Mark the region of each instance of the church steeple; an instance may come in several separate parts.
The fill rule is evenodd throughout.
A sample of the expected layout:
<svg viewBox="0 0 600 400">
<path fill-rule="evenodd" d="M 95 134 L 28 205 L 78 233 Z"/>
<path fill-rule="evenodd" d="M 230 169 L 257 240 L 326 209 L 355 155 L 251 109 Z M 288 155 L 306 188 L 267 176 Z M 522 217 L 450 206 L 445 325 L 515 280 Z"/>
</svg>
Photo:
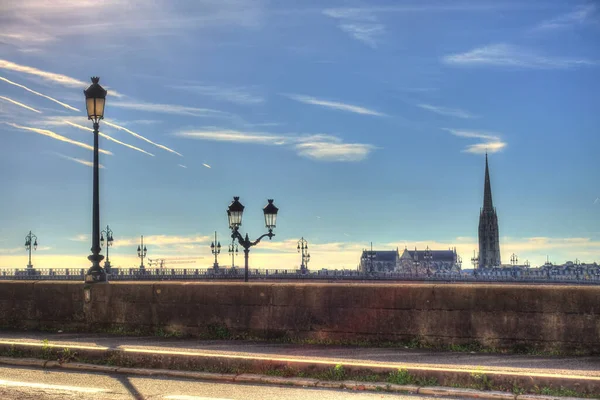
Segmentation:
<svg viewBox="0 0 600 400">
<path fill-rule="evenodd" d="M 491 187 L 490 179 L 489 175 L 488 156 L 486 151 L 485 174 L 484 194 L 483 211 L 490 211 L 494 209 L 493 206 Z"/>
<path fill-rule="evenodd" d="M 479 268 L 495 267 L 501 265 L 499 242 L 499 236 L 498 221 L 496 211 L 493 205 L 487 152 L 486 151 L 484 192 L 483 207 L 480 212 L 479 227 Z"/>
</svg>

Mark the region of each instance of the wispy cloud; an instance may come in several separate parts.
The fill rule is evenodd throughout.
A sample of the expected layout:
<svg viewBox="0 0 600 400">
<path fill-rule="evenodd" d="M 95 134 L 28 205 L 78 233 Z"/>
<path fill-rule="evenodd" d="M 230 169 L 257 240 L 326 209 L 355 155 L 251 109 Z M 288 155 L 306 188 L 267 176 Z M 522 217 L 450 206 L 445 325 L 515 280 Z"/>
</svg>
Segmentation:
<svg viewBox="0 0 600 400">
<path fill-rule="evenodd" d="M 180 164 L 177 165 L 180 167 L 185 169 L 189 168 L 187 166 Z"/>
<path fill-rule="evenodd" d="M 184 131 L 176 133 L 176 136 L 188 138 L 209 140 L 216 141 L 222 141 L 244 143 L 252 143 L 270 145 L 282 144 L 286 143 L 286 139 L 284 136 L 250 132 L 244 132 L 232 130 L 214 130 L 202 130 Z"/>
<path fill-rule="evenodd" d="M 264 145 L 281 146 L 286 145 L 296 151 L 298 155 L 316 160 L 330 161 L 351 162 L 360 161 L 366 158 L 375 147 L 369 144 L 349 143 L 345 143 L 338 137 L 331 135 L 318 134 L 314 135 L 298 135 L 294 134 L 278 135 L 264 133 L 250 132 L 245 132 L 230 130 L 218 130 L 212 129 L 208 130 L 183 131 L 175 134 L 176 136 L 195 139 L 230 142 L 260 144 Z M 202 164 L 209 168 L 211 167 L 206 164 Z"/>
<path fill-rule="evenodd" d="M 174 85 L 173 88 L 190 91 L 198 94 L 210 97 L 216 100 L 244 105 L 251 105 L 264 103 L 265 99 L 261 96 L 251 93 L 252 88 L 242 87 L 222 87 L 214 86 L 192 85 Z"/>
<path fill-rule="evenodd" d="M 304 95 L 294 94 L 286 94 L 285 96 L 289 97 L 289 98 L 302 103 L 316 105 L 332 109 L 366 115 L 381 116 L 385 116 L 385 114 L 374 110 L 359 106 L 350 104 L 320 99 Z"/>
<path fill-rule="evenodd" d="M 362 42 L 372 48 L 376 48 L 379 37 L 383 35 L 385 31 L 385 26 L 379 22 L 375 14 L 368 9 L 350 8 L 337 8 L 335 9 L 327 9 L 323 10 L 323 14 L 339 21 L 338 27 L 343 31 L 353 38 Z"/>
<path fill-rule="evenodd" d="M 364 160 L 374 148 L 374 146 L 366 144 L 352 144 L 329 142 L 321 141 L 323 142 L 307 142 L 295 144 L 299 155 L 313 159 L 318 160 L 349 162 L 355 162 Z"/>
<path fill-rule="evenodd" d="M 583 5 L 576 7 L 573 11 L 542 22 L 535 27 L 532 31 L 547 31 L 568 28 L 582 25 L 590 21 L 592 16 L 596 14 L 597 8 L 596 4 L 589 4 L 587 5 Z"/>
<path fill-rule="evenodd" d="M 21 88 L 29 92 L 34 94 L 52 101 L 68 109 L 75 111 L 79 111 L 78 109 L 60 101 L 51 97 L 38 92 L 31 89 L 23 85 L 14 82 L 7 79 L 3 77 L 0 77 L 0 80 L 10 84 Z"/>
<path fill-rule="evenodd" d="M 501 138 L 499 134 L 491 132 L 479 131 L 474 131 L 457 129 L 441 128 L 444 130 L 451 133 L 452 135 L 465 138 L 481 139 L 485 142 L 467 146 L 462 152 L 475 153 L 473 154 L 493 153 L 498 152 L 505 148 L 507 144 Z"/>
<path fill-rule="evenodd" d="M 90 239 L 90 235 L 88 234 L 79 234 L 75 236 L 68 239 L 72 241 L 83 242 L 88 242 Z"/>
<path fill-rule="evenodd" d="M 598 62 L 585 59 L 577 59 L 540 56 L 531 51 L 507 44 L 495 44 L 478 48 L 467 52 L 449 55 L 442 58 L 443 62 L 450 65 L 467 66 L 488 66 L 537 69 L 567 69 L 582 66 L 590 66 L 597 65 Z"/>
<path fill-rule="evenodd" d="M 76 145 L 83 148 L 94 151 L 93 147 L 85 143 L 79 142 L 58 134 L 49 130 L 23 126 L 14 123 L 4 122 L 8 125 L 20 129 L 34 132 L 57 140 Z M 99 152 L 108 155 L 112 155 L 112 153 L 103 149 L 99 149 Z"/>
<path fill-rule="evenodd" d="M 114 138 L 101 132 L 98 132 L 99 136 L 100 136 L 106 139 L 114 142 L 121 145 L 154 157 L 154 154 L 148 152 L 144 150 L 129 144 L 125 143 Z M 63 120 L 62 122 L 67 125 L 73 126 L 82 130 L 93 132 L 93 129 L 82 125 L 77 124 L 67 120 Z"/>
<path fill-rule="evenodd" d="M 156 143 L 145 137 L 126 128 L 107 121 L 105 119 L 104 123 L 107 125 L 112 127 L 126 132 L 132 135 L 137 138 L 145 141 L 159 148 L 163 149 L 167 151 L 175 154 L 179 156 L 183 157 L 183 155 L 174 150 L 167 147 L 163 145 Z"/>
<path fill-rule="evenodd" d="M 418 107 L 422 108 L 429 111 L 442 115 L 455 117 L 467 119 L 475 118 L 477 117 L 465 111 L 458 109 L 449 108 L 437 106 L 426 104 L 418 104 Z"/>
<path fill-rule="evenodd" d="M 202 165 L 207 168 L 209 169 L 213 168 L 211 166 L 205 163 L 202 164 Z"/>
<path fill-rule="evenodd" d="M 204 108 L 199 108 L 184 106 L 167 104 L 145 103 L 123 102 L 112 102 L 111 106 L 147 112 L 164 113 L 169 114 L 193 116 L 199 117 L 206 116 L 225 115 L 226 113 L 216 110 Z"/>
<path fill-rule="evenodd" d="M 31 107 L 19 102 L 4 96 L 0 96 L 0 99 L 16 105 L 21 107 L 32 111 L 37 113 L 41 113 L 42 112 L 38 110 L 32 107 Z"/>
<path fill-rule="evenodd" d="M 8 60 L 0 59 L 0 69 L 3 69 L 25 74 L 39 77 L 48 82 L 72 88 L 82 88 L 84 89 L 92 83 L 87 83 L 82 81 L 65 75 L 41 70 L 33 67 L 17 64 Z M 122 97 L 122 94 L 110 88 L 109 95 L 116 97 Z"/>
<path fill-rule="evenodd" d="M 89 167 L 93 167 L 93 162 L 84 160 L 77 158 L 70 157 L 59 153 L 54 153 L 58 156 L 65 159 L 84 165 Z M 99 164 L 99 168 L 106 168 L 101 164 Z"/>
</svg>

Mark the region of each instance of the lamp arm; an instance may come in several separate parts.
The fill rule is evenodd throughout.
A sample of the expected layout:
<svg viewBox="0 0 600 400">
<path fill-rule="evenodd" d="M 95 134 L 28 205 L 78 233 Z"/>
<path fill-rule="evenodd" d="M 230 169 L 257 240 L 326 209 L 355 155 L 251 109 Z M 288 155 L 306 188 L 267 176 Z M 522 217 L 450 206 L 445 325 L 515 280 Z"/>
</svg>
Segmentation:
<svg viewBox="0 0 600 400">
<path fill-rule="evenodd" d="M 250 242 L 250 246 L 254 246 L 260 242 L 263 238 L 268 237 L 269 237 L 270 240 L 271 238 L 276 235 L 274 233 L 273 234 L 271 229 L 269 229 L 269 232 L 260 236 L 259 238 L 252 242 Z"/>
</svg>

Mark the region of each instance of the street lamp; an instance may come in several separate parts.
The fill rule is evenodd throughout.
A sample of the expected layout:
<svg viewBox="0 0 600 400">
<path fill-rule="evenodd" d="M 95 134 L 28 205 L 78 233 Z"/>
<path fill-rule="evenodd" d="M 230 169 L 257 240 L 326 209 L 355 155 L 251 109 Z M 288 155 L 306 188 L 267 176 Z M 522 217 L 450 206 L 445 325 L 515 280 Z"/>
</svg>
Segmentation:
<svg viewBox="0 0 600 400">
<path fill-rule="evenodd" d="M 298 242 L 297 251 L 302 254 L 301 255 L 301 273 L 304 274 L 307 272 L 308 268 L 308 263 L 310 260 L 310 255 L 308 252 L 308 242 L 302 237 Z"/>
<path fill-rule="evenodd" d="M 25 247 L 26 249 L 29 253 L 29 261 L 27 267 L 28 271 L 32 271 L 33 267 L 32 263 L 31 262 L 31 258 L 32 246 L 33 250 L 37 250 L 38 243 L 37 242 L 37 236 L 35 235 L 30 231 L 28 235 L 26 236 L 25 241 Z M 33 241 L 33 245 L 32 244 Z"/>
<path fill-rule="evenodd" d="M 228 251 L 232 258 L 232 270 L 235 269 L 234 262 L 234 258 L 238 253 L 238 245 L 234 243 L 234 239 L 229 246 L 229 247 Z"/>
<path fill-rule="evenodd" d="M 91 77 L 92 85 L 88 89 L 84 90 L 88 119 L 93 121 L 94 137 L 93 178 L 93 215 L 92 238 L 92 254 L 87 258 L 93 263 L 87 272 L 85 279 L 85 283 L 107 282 L 106 273 L 100 265 L 103 257 L 100 253 L 100 222 L 99 199 L 99 147 L 98 142 L 99 120 L 103 119 L 104 115 L 105 101 L 107 91 L 100 86 L 98 77 Z"/>
<path fill-rule="evenodd" d="M 248 283 L 248 258 L 250 247 L 257 245 L 264 237 L 269 237 L 270 241 L 274 235 L 273 230 L 276 226 L 276 221 L 278 209 L 273 203 L 273 199 L 268 199 L 268 204 L 263 209 L 266 228 L 268 229 L 268 233 L 262 235 L 254 241 L 250 241 L 247 232 L 245 237 L 240 234 L 239 229 L 242 223 L 242 218 L 244 207 L 239 201 L 239 197 L 234 197 L 233 201 L 229 206 L 227 212 L 229 222 L 229 226 L 232 231 L 232 235 L 231 236 L 233 240 L 237 239 L 240 245 L 244 248 L 245 262 L 245 270 L 244 281 Z"/>
<path fill-rule="evenodd" d="M 220 242 L 217 242 L 217 233 L 215 230 L 215 238 L 214 242 L 211 243 L 211 251 L 215 258 L 215 261 L 213 267 L 216 273 L 218 271 L 219 267 L 217 258 L 220 253 L 221 249 L 221 247 Z"/>
<path fill-rule="evenodd" d="M 518 259 L 517 255 L 513 253 L 511 256 L 510 260 L 512 265 L 514 266 L 517 265 Z"/>
<path fill-rule="evenodd" d="M 143 241 L 143 234 L 141 237 L 141 245 L 138 246 L 137 251 L 138 256 L 141 260 L 140 270 L 143 272 L 145 269 L 144 263 L 144 259 L 146 256 L 147 252 L 147 248 L 144 246 Z"/>
<path fill-rule="evenodd" d="M 100 240 L 101 246 L 104 246 L 105 238 L 105 234 L 106 236 L 106 259 L 104 264 L 104 268 L 106 273 L 109 274 L 111 273 L 111 267 L 109 259 L 109 247 L 112 246 L 113 242 L 113 233 L 109 226 L 107 225 L 106 229 L 101 232 L 101 236 Z"/>
</svg>

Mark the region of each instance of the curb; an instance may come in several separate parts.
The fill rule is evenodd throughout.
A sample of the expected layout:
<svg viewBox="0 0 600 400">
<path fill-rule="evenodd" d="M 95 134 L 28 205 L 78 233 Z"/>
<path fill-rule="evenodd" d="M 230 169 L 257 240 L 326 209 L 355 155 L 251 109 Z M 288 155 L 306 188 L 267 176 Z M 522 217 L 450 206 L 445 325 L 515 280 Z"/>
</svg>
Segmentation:
<svg viewBox="0 0 600 400">
<path fill-rule="evenodd" d="M 115 367 L 75 362 L 74 363 L 42 360 L 43 359 L 0 357 L 0 365 L 35 367 L 47 369 L 60 369 L 85 372 L 113 374 L 122 374 L 155 377 L 164 377 L 222 381 L 234 383 L 266 384 L 288 386 L 328 388 L 333 389 L 347 389 L 355 391 L 382 391 L 389 392 L 428 395 L 439 397 L 446 397 L 473 398 L 495 400 L 587 400 L 583 398 L 564 397 L 539 395 L 517 395 L 508 392 L 492 391 L 482 391 L 478 390 L 433 386 L 435 387 L 422 387 L 414 385 L 397 385 L 384 382 L 334 381 L 319 380 L 310 378 L 284 377 L 275 377 L 267 375 L 253 374 L 226 374 L 158 369 Z"/>
</svg>

